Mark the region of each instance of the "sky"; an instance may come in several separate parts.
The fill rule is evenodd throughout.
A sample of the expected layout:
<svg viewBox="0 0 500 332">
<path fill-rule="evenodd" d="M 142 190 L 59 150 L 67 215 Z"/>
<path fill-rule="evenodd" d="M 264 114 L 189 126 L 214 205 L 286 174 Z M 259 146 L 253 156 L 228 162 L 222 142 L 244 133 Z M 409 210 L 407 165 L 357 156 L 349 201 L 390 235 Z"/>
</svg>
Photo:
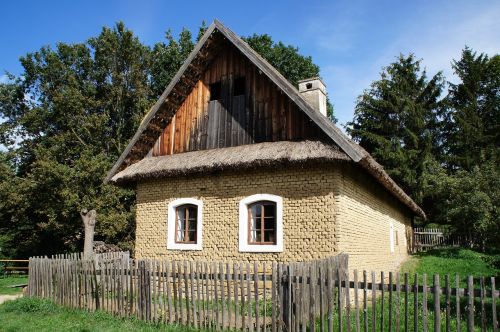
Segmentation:
<svg viewBox="0 0 500 332">
<path fill-rule="evenodd" d="M 378 79 L 382 68 L 393 62 L 399 54 L 414 53 L 422 62 L 430 76 L 442 70 L 449 81 L 456 81 L 451 68 L 451 60 L 459 58 L 462 48 L 467 45 L 475 50 L 491 55 L 500 53 L 500 1 L 478 0 L 428 1 L 424 0 L 406 1 L 317 1 L 311 0 L 303 1 L 198 1 L 112 0 L 60 1 L 29 1 L 18 0 L 2 2 L 0 6 L 0 82 L 6 82 L 5 70 L 17 75 L 23 72 L 18 59 L 29 52 L 33 52 L 45 45 L 54 45 L 58 42 L 74 43 L 82 42 L 99 33 L 103 26 L 112 26 L 120 20 L 138 36 L 141 41 L 149 45 L 164 39 L 166 29 L 170 29 L 177 35 L 184 26 L 196 33 L 203 20 L 208 23 L 218 19 L 240 36 L 266 33 L 272 36 L 274 40 L 297 46 L 301 54 L 312 56 L 314 62 L 318 64 L 340 125 L 352 120 L 356 99 L 374 80 Z"/>
</svg>

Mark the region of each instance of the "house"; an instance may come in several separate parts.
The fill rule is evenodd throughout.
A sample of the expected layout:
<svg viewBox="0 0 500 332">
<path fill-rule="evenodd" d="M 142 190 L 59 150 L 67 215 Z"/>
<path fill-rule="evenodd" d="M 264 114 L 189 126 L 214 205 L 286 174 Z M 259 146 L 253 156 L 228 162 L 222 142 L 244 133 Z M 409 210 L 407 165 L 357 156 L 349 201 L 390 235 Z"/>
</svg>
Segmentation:
<svg viewBox="0 0 500 332">
<path fill-rule="evenodd" d="M 108 175 L 106 181 L 135 187 L 137 196 L 136 221 L 136 257 L 203 260 L 300 261 L 326 257 L 339 252 L 349 252 L 351 268 L 392 270 L 408 256 L 412 218 L 417 215 L 425 219 L 425 214 L 368 153 L 339 130 L 326 116 L 326 87 L 319 78 L 301 81 L 297 89 L 235 34 L 216 20 L 208 29 L 159 99 L 142 121 L 136 133 Z"/>
</svg>

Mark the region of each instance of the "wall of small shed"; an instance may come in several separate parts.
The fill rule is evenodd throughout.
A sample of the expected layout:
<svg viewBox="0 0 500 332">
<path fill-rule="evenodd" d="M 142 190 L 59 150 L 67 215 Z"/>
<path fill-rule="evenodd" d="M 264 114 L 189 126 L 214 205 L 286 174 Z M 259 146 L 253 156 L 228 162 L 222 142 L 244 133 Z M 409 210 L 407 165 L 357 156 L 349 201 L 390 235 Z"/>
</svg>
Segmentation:
<svg viewBox="0 0 500 332">
<path fill-rule="evenodd" d="M 245 172 L 228 172 L 217 174 L 170 178 L 137 184 L 137 207 L 136 258 L 147 258 L 190 259 L 204 261 L 237 260 L 260 261 L 296 261 L 316 259 L 331 256 L 337 252 L 337 240 L 335 234 L 335 204 L 334 189 L 339 170 L 335 165 L 302 167 L 284 169 L 261 169 Z M 238 249 L 238 241 L 239 201 L 248 196 L 262 193 L 282 196 L 283 203 L 284 250 L 280 253 L 240 253 Z M 167 235 L 167 205 L 174 199 L 192 197 L 203 201 L 203 250 L 197 251 L 166 250 Z"/>
<path fill-rule="evenodd" d="M 351 164 L 342 168 L 341 174 L 336 189 L 336 218 L 338 222 L 337 229 L 338 250 L 349 254 L 349 270 L 357 269 L 361 272 L 366 269 L 369 273 L 374 270 L 379 275 L 381 271 L 395 271 L 408 256 L 411 236 L 411 216 L 408 210 L 359 167 L 355 167 Z M 390 240 L 391 222 L 393 226 L 394 252 L 391 252 Z"/>
</svg>

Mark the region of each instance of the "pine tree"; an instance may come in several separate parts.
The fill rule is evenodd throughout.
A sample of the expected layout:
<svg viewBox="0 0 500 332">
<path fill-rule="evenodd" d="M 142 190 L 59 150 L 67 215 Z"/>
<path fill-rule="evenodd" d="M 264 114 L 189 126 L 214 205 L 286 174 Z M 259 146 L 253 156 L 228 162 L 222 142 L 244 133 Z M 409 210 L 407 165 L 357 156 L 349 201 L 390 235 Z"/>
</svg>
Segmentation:
<svg viewBox="0 0 500 332">
<path fill-rule="evenodd" d="M 380 79 L 372 83 L 370 88 L 358 97 L 353 121 L 348 124 L 347 132 L 376 159 L 396 181 L 408 193 L 419 203 L 423 203 L 424 195 L 422 189 L 424 185 L 426 168 L 433 159 L 433 154 L 438 148 L 436 131 L 438 127 L 437 115 L 441 107 L 440 95 L 443 89 L 444 81 L 441 72 L 428 79 L 425 70 L 421 70 L 421 61 L 416 59 L 411 53 L 409 56 L 400 55 L 396 62 L 383 69 Z"/>
</svg>

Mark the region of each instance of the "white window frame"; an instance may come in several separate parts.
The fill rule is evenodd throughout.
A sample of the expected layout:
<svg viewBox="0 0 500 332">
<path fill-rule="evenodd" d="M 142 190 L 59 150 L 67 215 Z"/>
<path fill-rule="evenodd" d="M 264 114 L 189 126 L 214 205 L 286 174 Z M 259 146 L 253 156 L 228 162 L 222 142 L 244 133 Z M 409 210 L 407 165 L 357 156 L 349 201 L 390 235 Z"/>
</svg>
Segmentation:
<svg viewBox="0 0 500 332">
<path fill-rule="evenodd" d="M 282 252 L 284 247 L 283 238 L 283 201 L 282 197 L 270 194 L 254 194 L 256 195 L 249 196 L 243 199 L 239 202 L 239 251 L 242 252 L 268 253 L 275 252 Z M 276 203 L 276 244 L 270 245 L 248 244 L 248 206 L 259 201 L 270 201 Z"/>
<path fill-rule="evenodd" d="M 192 198 L 181 198 L 173 201 L 168 204 L 167 227 L 167 249 L 174 250 L 202 250 L 202 243 L 203 235 L 202 237 L 203 223 L 202 216 L 203 202 L 200 200 Z M 176 225 L 176 209 L 177 207 L 185 204 L 189 204 L 197 206 L 197 236 L 196 243 L 176 243 L 175 239 L 176 231 L 175 229 Z"/>
<path fill-rule="evenodd" d="M 394 225 L 392 221 L 390 223 L 390 232 L 389 236 L 390 246 L 390 252 L 393 253 L 394 253 L 395 249 L 394 232 Z"/>
</svg>

